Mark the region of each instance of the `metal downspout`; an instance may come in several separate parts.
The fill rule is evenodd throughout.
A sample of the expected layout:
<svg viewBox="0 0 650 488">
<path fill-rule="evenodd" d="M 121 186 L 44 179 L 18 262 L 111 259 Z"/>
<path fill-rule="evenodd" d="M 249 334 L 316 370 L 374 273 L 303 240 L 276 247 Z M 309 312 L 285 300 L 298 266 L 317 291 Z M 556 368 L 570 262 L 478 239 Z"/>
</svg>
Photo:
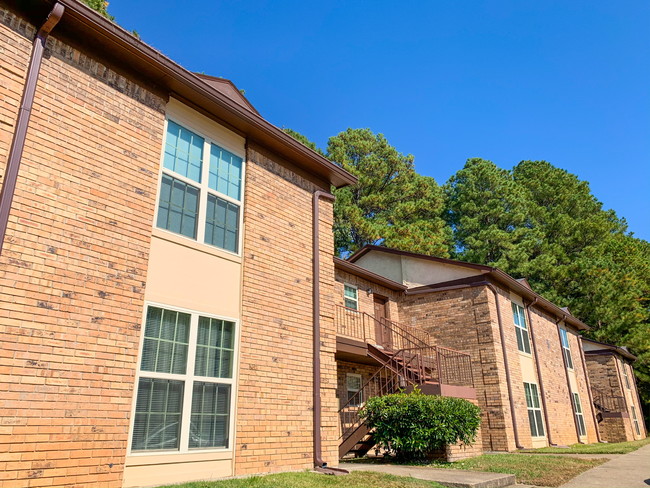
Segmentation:
<svg viewBox="0 0 650 488">
<path fill-rule="evenodd" d="M 576 407 L 573 394 L 571 387 L 570 379 L 568 369 L 568 364 L 563 350 L 561 332 L 559 323 L 564 321 L 566 319 L 566 315 L 563 315 L 563 317 L 556 320 L 556 325 L 558 336 L 560 348 L 562 355 L 564 367 L 567 386 L 568 391 L 570 399 L 570 403 L 573 409 L 574 422 L 577 438 L 578 443 L 583 443 L 580 439 L 580 433 L 578 425 L 578 421 L 576 413 Z"/>
<path fill-rule="evenodd" d="M 595 408 L 593 401 L 589 376 L 586 365 L 586 362 L 584 354 L 583 341 L 583 337 L 579 335 L 579 344 L 581 361 L 587 389 L 589 402 L 590 402 L 590 409 L 592 413 L 592 418 L 594 422 L 595 431 L 596 431 L 597 440 L 600 444 L 602 442 L 599 430 Z"/>
<path fill-rule="evenodd" d="M 313 193 L 312 214 L 312 220 L 313 226 L 312 230 L 313 280 L 312 294 L 313 306 L 313 421 L 313 461 L 316 470 L 322 473 L 332 475 L 345 474 L 349 472 L 343 469 L 327 467 L 327 463 L 322 460 L 321 427 L 321 391 L 320 328 L 320 254 L 319 223 L 319 200 L 322 198 L 333 202 L 335 198 L 332 194 L 319 190 Z"/>
<path fill-rule="evenodd" d="M 57 2 L 54 6 L 34 39 L 32 52 L 28 68 L 27 75 L 17 119 L 11 147 L 9 153 L 2 188 L 0 192 L 0 256 L 1 254 L 6 232 L 19 169 L 23 151 L 37 83 L 46 42 L 49 35 L 52 30 L 60 20 L 64 11 L 64 6 Z"/>
<path fill-rule="evenodd" d="M 487 283 L 486 285 L 494 294 L 495 298 L 500 336 L 506 376 L 506 380 L 511 414 L 515 441 L 515 445 L 517 449 L 523 449 L 523 447 L 520 443 L 519 439 L 518 428 L 516 417 L 512 392 L 512 387 L 508 361 L 506 344 L 498 295 L 496 288 L 492 283 Z"/>
<path fill-rule="evenodd" d="M 547 439 L 550 446 L 553 446 L 557 445 L 552 442 L 550 423 L 548 417 L 548 410 L 547 408 L 545 391 L 542 374 L 539 362 L 539 358 L 536 343 L 533 324 L 530 310 L 536 303 L 538 299 L 535 297 L 534 301 L 525 306 L 526 310 L 528 322 L 530 330 L 530 334 L 535 360 L 535 364 L 537 371 L 537 375 L 539 384 L 546 427 Z"/>
</svg>

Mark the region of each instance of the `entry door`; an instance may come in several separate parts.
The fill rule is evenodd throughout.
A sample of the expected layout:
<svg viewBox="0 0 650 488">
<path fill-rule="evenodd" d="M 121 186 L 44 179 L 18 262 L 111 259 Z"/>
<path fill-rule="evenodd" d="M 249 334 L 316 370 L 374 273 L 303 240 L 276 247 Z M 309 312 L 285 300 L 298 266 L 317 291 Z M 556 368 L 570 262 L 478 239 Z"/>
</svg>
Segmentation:
<svg viewBox="0 0 650 488">
<path fill-rule="evenodd" d="M 387 324 L 387 299 L 379 296 L 374 296 L 374 307 L 375 327 L 376 339 L 378 344 L 386 348 L 392 348 L 392 342 L 391 331 Z"/>
</svg>

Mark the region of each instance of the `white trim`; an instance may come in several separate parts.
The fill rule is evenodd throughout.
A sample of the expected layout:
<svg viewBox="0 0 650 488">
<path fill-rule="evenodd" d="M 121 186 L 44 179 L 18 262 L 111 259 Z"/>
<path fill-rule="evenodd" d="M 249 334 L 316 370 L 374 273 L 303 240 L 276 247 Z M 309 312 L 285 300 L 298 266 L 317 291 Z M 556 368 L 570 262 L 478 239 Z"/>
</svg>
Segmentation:
<svg viewBox="0 0 650 488">
<path fill-rule="evenodd" d="M 360 311 L 359 294 L 359 290 L 357 285 L 354 285 L 347 283 L 344 282 L 343 295 L 343 301 L 344 307 L 350 310 L 356 311 L 358 312 Z M 350 298 L 345 295 L 345 288 L 346 286 L 355 290 L 356 292 L 356 298 L 354 299 Z M 345 302 L 346 300 L 350 300 L 355 302 L 356 304 L 356 310 L 346 306 Z"/>
<path fill-rule="evenodd" d="M 526 403 L 527 413 L 531 410 L 534 412 L 539 410 L 541 419 L 541 424 L 544 430 L 544 433 L 540 435 L 533 435 L 531 430 L 531 439 L 539 439 L 546 438 L 547 434 L 548 427 L 545 422 L 542 399 L 541 398 L 541 394 L 538 383 L 528 381 L 524 381 L 524 400 L 525 396 L 526 385 L 529 385 L 529 389 L 531 398 L 532 407 L 528 407 Z M 533 389 L 530 387 L 534 384 L 535 388 L 536 397 L 534 399 L 532 395 Z M 534 407 L 535 399 L 537 400 L 539 407 Z M 539 430 L 537 424 L 537 419 L 535 416 L 536 429 Z"/>
<path fill-rule="evenodd" d="M 145 301 L 141 321 L 142 327 L 140 335 L 140 343 L 132 399 L 131 414 L 127 447 L 127 456 L 185 455 L 191 453 L 228 452 L 233 451 L 235 422 L 234 398 L 236 394 L 239 363 L 240 320 L 235 318 L 151 301 Z M 141 377 L 148 378 L 182 381 L 184 385 L 179 448 L 175 450 L 132 451 L 132 440 L 134 427 L 139 381 Z M 185 375 L 144 371 L 140 370 L 145 335 L 144 330 L 149 306 L 177 312 L 190 314 L 190 334 L 188 340 L 188 357 Z M 229 416 L 228 446 L 219 448 L 189 448 L 189 428 L 184 428 L 189 425 L 191 414 L 192 395 L 193 391 L 192 386 L 193 381 L 198 381 L 230 385 Z M 200 316 L 234 323 L 235 330 L 233 335 L 232 378 L 221 378 L 198 376 L 193 375 L 195 362 L 198 330 L 198 321 Z"/>
<path fill-rule="evenodd" d="M 346 390 L 347 394 L 346 403 L 348 402 L 350 397 L 349 393 L 354 391 L 354 394 L 361 392 L 361 387 L 363 386 L 363 379 L 361 374 L 353 373 L 346 373 Z M 358 379 L 359 383 L 359 389 L 354 390 L 349 388 L 348 378 L 354 378 Z M 354 407 L 358 407 L 362 405 L 364 401 L 363 393 L 361 393 L 360 402 L 353 404 L 348 405 Z"/>
</svg>

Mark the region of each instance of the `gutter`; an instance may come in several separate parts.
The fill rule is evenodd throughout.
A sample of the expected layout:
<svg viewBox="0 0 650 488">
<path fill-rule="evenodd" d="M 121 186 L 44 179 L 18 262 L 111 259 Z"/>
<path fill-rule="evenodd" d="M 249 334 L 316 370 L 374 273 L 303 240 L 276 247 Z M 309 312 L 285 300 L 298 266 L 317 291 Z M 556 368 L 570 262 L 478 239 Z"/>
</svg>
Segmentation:
<svg viewBox="0 0 650 488">
<path fill-rule="evenodd" d="M 347 474 L 346 470 L 328 467 L 322 458 L 321 420 L 322 416 L 321 390 L 320 327 L 320 256 L 319 221 L 319 202 L 321 198 L 333 202 L 335 198 L 331 193 L 319 190 L 313 193 L 312 212 L 312 227 L 313 283 L 312 289 L 313 311 L 313 429 L 313 460 L 316 471 L 326 474 L 334 475 Z"/>
<path fill-rule="evenodd" d="M 574 402 L 574 398 L 572 390 L 569 376 L 568 367 L 567 361 L 563 350 L 561 333 L 559 323 L 565 320 L 566 316 L 565 314 L 563 317 L 556 320 L 556 326 L 558 334 L 559 343 L 563 361 L 568 392 L 570 397 L 570 404 L 572 405 L 573 411 L 574 422 L 577 438 L 578 443 L 584 444 L 580 439 L 580 434 L 576 412 L 576 406 Z"/>
<path fill-rule="evenodd" d="M 498 292 L 496 288 L 493 284 L 488 282 L 486 285 L 494 294 L 497 312 L 497 316 L 504 363 L 504 367 L 506 376 L 506 381 L 509 399 L 509 403 L 512 420 L 515 444 L 517 449 L 524 449 L 520 442 L 518 432 L 518 428 L 512 391 L 512 385 L 509 368 L 506 343 L 505 342 L 505 335 L 503 326 L 500 306 Z"/>
<path fill-rule="evenodd" d="M 15 191 L 20 164 L 25 144 L 28 126 L 29 122 L 46 42 L 50 33 L 60 20 L 65 9 L 58 1 L 54 6 L 38 32 L 34 40 L 20 107 L 4 176 L 4 180 L 0 194 L 0 256 L 6 233 L 11 206 Z"/>
<path fill-rule="evenodd" d="M 547 439 L 550 446 L 554 446 L 558 445 L 552 442 L 550 424 L 548 416 L 548 412 L 542 374 L 539 362 L 539 358 L 535 340 L 533 324 L 530 309 L 532 307 L 536 304 L 537 298 L 532 302 L 525 306 L 530 331 L 530 335 L 535 359 L 535 365 L 537 370 L 537 374 L 542 402 L 544 418 L 546 425 L 546 429 Z"/>
<path fill-rule="evenodd" d="M 587 369 L 585 357 L 584 353 L 583 340 L 583 336 L 578 336 L 579 341 L 580 354 L 583 371 L 585 378 L 588 395 L 588 397 L 590 404 L 590 409 L 592 413 L 592 418 L 594 422 L 595 431 L 596 431 L 597 440 L 600 444 L 602 442 L 593 400 L 589 376 Z"/>
</svg>

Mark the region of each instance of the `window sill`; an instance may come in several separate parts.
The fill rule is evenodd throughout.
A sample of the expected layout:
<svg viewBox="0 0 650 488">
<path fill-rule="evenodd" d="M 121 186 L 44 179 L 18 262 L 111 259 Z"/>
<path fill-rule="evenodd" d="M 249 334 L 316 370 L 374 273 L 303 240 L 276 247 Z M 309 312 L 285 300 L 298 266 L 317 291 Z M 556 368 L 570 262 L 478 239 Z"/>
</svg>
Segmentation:
<svg viewBox="0 0 650 488">
<path fill-rule="evenodd" d="M 530 358 L 532 359 L 533 357 L 532 353 L 528 353 L 524 351 L 518 350 L 518 354 L 525 357 Z"/>
<path fill-rule="evenodd" d="M 229 449 L 212 449 L 210 450 L 202 450 L 199 452 L 169 452 L 165 453 L 153 452 L 146 452 L 132 453 L 127 456 L 125 466 L 142 466 L 162 464 L 179 463 L 207 461 L 222 460 L 232 459 L 234 453 Z"/>
<path fill-rule="evenodd" d="M 152 236 L 173 243 L 180 245 L 184 247 L 215 256 L 240 264 L 242 263 L 242 256 L 234 253 L 211 246 L 207 244 L 202 244 L 196 241 L 156 227 L 152 228 Z"/>
</svg>

